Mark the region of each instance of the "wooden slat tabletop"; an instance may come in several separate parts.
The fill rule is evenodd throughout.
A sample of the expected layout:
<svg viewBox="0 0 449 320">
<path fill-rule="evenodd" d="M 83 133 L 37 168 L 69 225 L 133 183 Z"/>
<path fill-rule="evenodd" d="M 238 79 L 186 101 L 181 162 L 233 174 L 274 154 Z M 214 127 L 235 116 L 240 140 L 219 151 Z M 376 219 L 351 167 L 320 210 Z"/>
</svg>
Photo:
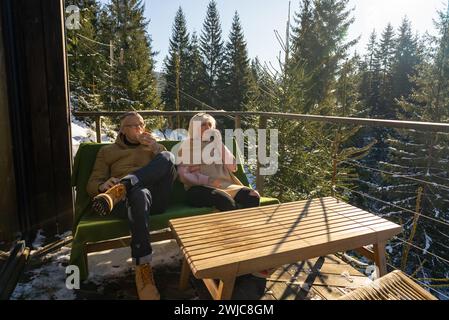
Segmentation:
<svg viewBox="0 0 449 320">
<path fill-rule="evenodd" d="M 400 226 L 336 199 L 329 197 L 310 200 L 212 214 L 201 216 L 171 220 L 170 225 L 196 278 L 214 278 L 231 269 L 238 275 L 245 274 L 271 267 L 278 267 L 286 263 L 320 256 L 340 251 L 344 251 L 387 240 L 401 231 Z"/>
</svg>

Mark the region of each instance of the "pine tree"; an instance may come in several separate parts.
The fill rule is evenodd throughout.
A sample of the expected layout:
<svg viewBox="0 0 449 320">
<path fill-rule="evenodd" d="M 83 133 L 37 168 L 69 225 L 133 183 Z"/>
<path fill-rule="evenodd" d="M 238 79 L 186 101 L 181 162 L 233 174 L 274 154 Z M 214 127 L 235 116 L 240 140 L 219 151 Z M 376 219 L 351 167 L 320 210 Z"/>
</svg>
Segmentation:
<svg viewBox="0 0 449 320">
<path fill-rule="evenodd" d="M 380 101 L 380 63 L 378 59 L 377 49 L 378 45 L 376 32 L 372 31 L 369 42 L 367 46 L 367 51 L 364 62 L 361 67 L 362 80 L 360 86 L 360 97 L 362 102 L 365 107 L 365 116 L 371 117 L 375 117 L 379 108 Z"/>
<path fill-rule="evenodd" d="M 320 196 L 327 196 L 332 194 L 336 185 L 352 186 L 357 178 L 353 168 L 340 166 L 337 173 L 336 166 L 349 159 L 357 159 L 366 155 L 371 146 L 368 142 L 360 148 L 350 146 L 349 141 L 358 130 L 345 126 L 332 127 L 322 123 L 294 121 L 275 118 L 266 120 L 268 128 L 275 128 L 279 130 L 279 157 L 282 161 L 276 175 L 267 177 L 266 189 L 271 194 L 285 201 L 289 201 Z M 309 52 L 305 49 L 310 47 L 298 46 L 299 39 L 307 39 L 318 44 L 317 34 L 311 31 L 303 32 L 314 19 L 306 21 L 300 19 L 308 19 L 312 17 L 309 12 L 315 12 L 309 6 L 311 2 L 303 1 L 302 5 L 306 8 L 296 20 L 299 27 L 295 29 L 295 39 L 292 47 L 293 57 L 280 64 L 280 73 L 272 72 L 256 63 L 252 64 L 252 73 L 257 81 L 259 89 L 259 95 L 251 93 L 250 107 L 257 106 L 257 110 L 287 112 L 301 112 L 306 110 L 311 96 L 308 92 L 312 86 L 312 78 L 318 79 L 316 74 L 310 73 L 310 65 L 308 59 L 302 58 L 298 59 L 298 52 Z M 359 80 L 356 64 L 357 58 L 344 61 L 344 53 L 336 64 L 332 79 L 328 79 L 329 88 L 321 101 L 329 102 L 327 107 L 321 106 L 319 110 L 330 114 L 351 116 L 358 109 L 359 101 L 357 89 Z"/>
<path fill-rule="evenodd" d="M 154 75 L 154 53 L 151 46 L 151 37 L 145 32 L 148 24 L 144 16 L 144 5 L 141 0 L 111 0 L 110 4 L 107 5 L 105 14 L 101 15 L 103 28 L 102 37 L 105 44 L 112 40 L 113 52 L 112 66 L 110 72 L 110 85 L 108 89 L 104 91 L 104 100 L 108 102 L 109 109 L 123 110 L 132 109 L 154 109 L 160 107 L 160 101 L 157 93 L 155 76 Z M 109 56 L 108 47 L 105 51 L 105 56 Z"/>
<path fill-rule="evenodd" d="M 313 34 L 314 22 L 314 18 L 313 5 L 312 0 L 301 0 L 300 3 L 300 7 L 299 11 L 295 13 L 294 20 L 296 24 L 293 28 L 293 49 L 296 54 L 297 58 L 303 58 L 311 56 L 311 49 L 313 48 L 313 44 L 316 45 L 316 39 Z M 310 46 L 300 46 L 306 43 Z"/>
<path fill-rule="evenodd" d="M 352 58 L 343 63 L 341 69 L 335 88 L 336 104 L 333 114 L 337 116 L 346 117 L 354 115 L 359 115 L 362 107 L 360 97 L 359 87 L 361 74 L 359 70 L 360 58 L 356 53 Z"/>
<path fill-rule="evenodd" d="M 188 109 L 186 100 L 183 96 L 182 93 L 187 91 L 187 80 L 189 69 L 189 43 L 190 45 L 189 35 L 187 31 L 186 20 L 181 7 L 179 7 L 175 17 L 175 19 L 172 30 L 172 35 L 170 42 L 169 53 L 165 60 L 165 78 L 167 84 L 162 95 L 166 110 L 176 110 L 178 105 L 182 109 Z M 179 95 L 179 102 L 177 100 Z"/>
<path fill-rule="evenodd" d="M 420 49 L 418 41 L 418 37 L 413 35 L 412 31 L 411 22 L 406 18 L 404 18 L 400 27 L 397 42 L 396 52 L 394 60 L 394 64 L 392 68 L 393 96 L 395 99 L 408 98 L 414 88 L 416 89 L 411 79 L 416 75 L 416 67 L 421 63 Z"/>
<path fill-rule="evenodd" d="M 395 48 L 396 47 L 394 30 L 391 24 L 388 24 L 382 34 L 377 52 L 378 58 L 380 65 L 379 102 L 379 106 L 375 112 L 376 117 L 386 119 L 395 119 L 395 112 L 393 104 L 394 102 L 393 98 L 392 67 L 394 62 Z"/>
<path fill-rule="evenodd" d="M 83 1 L 79 0 L 67 1 L 67 5 L 76 5 L 80 10 L 80 29 L 67 30 L 67 44 L 70 92 L 72 105 L 75 110 L 88 111 L 101 109 L 103 105 L 99 94 L 104 88 L 104 79 L 102 75 L 107 68 L 107 66 L 101 54 L 101 45 L 97 44 L 99 27 L 98 22 L 98 17 L 100 10 L 99 4 L 94 0 Z"/>
<path fill-rule="evenodd" d="M 364 158 L 371 152 L 373 147 L 377 142 L 375 139 L 367 137 L 361 140 L 359 136 L 364 136 L 364 128 L 357 126 L 349 125 L 338 125 L 335 131 L 329 131 L 329 139 L 333 140 L 331 152 L 334 167 L 332 169 L 332 187 L 342 192 L 343 195 L 348 194 L 344 188 L 353 188 L 360 183 L 360 172 L 350 162 Z M 360 98 L 359 87 L 361 74 L 359 70 L 360 62 L 360 57 L 356 54 L 353 58 L 342 64 L 340 74 L 335 87 L 335 107 L 332 111 L 332 115 L 343 117 L 353 116 L 357 116 L 364 111 Z"/>
<path fill-rule="evenodd" d="M 269 93 L 267 89 L 275 85 L 271 76 L 266 71 L 262 66 L 258 57 L 252 59 L 250 69 L 251 71 L 249 96 L 246 108 L 249 111 L 270 111 L 274 110 L 271 104 L 272 98 Z"/>
<path fill-rule="evenodd" d="M 207 93 L 207 78 L 206 67 L 202 59 L 199 42 L 199 40 L 196 33 L 194 32 L 191 37 L 191 39 L 188 48 L 188 65 L 186 79 L 186 93 L 190 96 L 189 101 L 188 108 L 193 110 L 196 108 L 205 109 L 202 106 L 202 102 L 206 101 Z"/>
<path fill-rule="evenodd" d="M 370 118 L 385 118 L 388 107 L 385 96 L 391 83 L 391 60 L 394 53 L 393 32 L 391 25 L 387 25 L 379 41 L 375 30 L 371 33 L 367 47 L 366 53 L 363 61 L 359 62 L 359 77 L 360 81 L 359 88 L 360 105 L 358 114 L 363 117 Z M 367 169 L 363 166 L 370 168 L 378 167 L 378 161 L 387 161 L 388 157 L 386 138 L 388 137 L 389 130 L 385 128 L 375 127 L 362 127 L 352 140 L 355 146 L 362 147 L 368 143 L 372 144 L 369 153 L 359 161 L 363 167 L 357 166 L 356 162 L 350 165 L 357 168 L 358 181 L 357 186 L 358 191 L 375 197 L 379 195 L 375 186 L 381 186 L 383 181 L 382 177 L 378 172 Z M 378 209 L 378 202 L 369 198 L 361 197 L 356 193 L 351 193 L 352 202 L 374 211 Z"/>
<path fill-rule="evenodd" d="M 234 111 L 244 111 L 248 97 L 248 92 L 250 85 L 250 71 L 248 53 L 238 13 L 235 12 L 228 43 L 226 45 L 226 50 L 225 54 L 223 72 L 220 78 L 221 102 L 225 110 Z"/>
<path fill-rule="evenodd" d="M 316 79 L 315 70 L 317 62 L 316 61 L 315 52 L 320 50 L 318 38 L 316 36 L 316 26 L 315 15 L 316 13 L 313 4 L 313 0 L 301 0 L 299 11 L 295 13 L 294 18 L 295 25 L 292 28 L 292 38 L 291 50 L 292 56 L 291 61 L 287 66 L 288 68 L 293 69 L 299 68 L 304 70 L 304 72 L 310 75 L 310 79 L 304 83 L 306 92 L 308 93 L 305 98 L 306 100 L 302 110 L 297 110 L 297 112 L 309 112 L 312 107 L 316 102 L 315 96 L 312 91 L 315 86 L 312 80 Z"/>
<path fill-rule="evenodd" d="M 300 12 L 296 14 L 296 25 L 293 29 L 292 59 L 294 64 L 303 66 L 306 74 L 309 78 L 308 84 L 306 84 L 307 91 L 306 104 L 304 107 L 304 112 L 310 112 L 317 105 L 324 104 L 326 98 L 332 87 L 335 83 L 335 79 L 338 74 L 341 62 L 347 57 L 348 51 L 358 40 L 352 40 L 346 43 L 346 36 L 350 25 L 353 23 L 354 19 L 351 15 L 352 9 L 347 10 L 348 0 L 316 0 L 312 3 L 307 0 L 301 0 Z"/>
<path fill-rule="evenodd" d="M 213 107 L 217 107 L 220 105 L 219 96 L 219 89 L 218 84 L 220 75 L 222 75 L 224 52 L 224 47 L 222 37 L 222 32 L 219 15 L 216 2 L 213 0 L 208 5 L 206 17 L 203 25 L 203 29 L 200 40 L 200 48 L 206 70 L 206 93 L 205 102 L 209 104 Z"/>
</svg>

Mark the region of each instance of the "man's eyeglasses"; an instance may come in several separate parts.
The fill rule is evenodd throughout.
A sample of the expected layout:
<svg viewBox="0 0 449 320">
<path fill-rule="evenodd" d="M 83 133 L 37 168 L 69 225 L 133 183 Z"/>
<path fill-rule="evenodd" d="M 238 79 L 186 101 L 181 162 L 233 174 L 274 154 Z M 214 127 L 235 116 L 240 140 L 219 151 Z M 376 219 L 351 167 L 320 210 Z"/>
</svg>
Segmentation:
<svg viewBox="0 0 449 320">
<path fill-rule="evenodd" d="M 145 126 L 145 124 L 141 123 L 137 124 L 132 124 L 124 125 L 124 127 L 131 128 L 144 128 Z"/>
</svg>

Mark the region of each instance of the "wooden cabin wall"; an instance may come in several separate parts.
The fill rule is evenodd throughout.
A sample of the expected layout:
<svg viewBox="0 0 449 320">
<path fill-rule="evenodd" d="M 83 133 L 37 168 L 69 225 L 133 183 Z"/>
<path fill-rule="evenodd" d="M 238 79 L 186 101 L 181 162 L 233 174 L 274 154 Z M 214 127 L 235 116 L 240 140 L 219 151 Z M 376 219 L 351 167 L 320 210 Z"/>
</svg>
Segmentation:
<svg viewBox="0 0 449 320">
<path fill-rule="evenodd" d="M 68 88 L 64 28 L 64 9 L 62 0 L 2 0 L 0 5 L 2 10 L 4 31 L 10 118 L 14 150 L 14 158 L 17 193 L 18 218 L 21 231 L 31 234 L 38 229 L 44 229 L 48 235 L 70 230 L 73 218 L 73 196 L 70 181 L 71 174 L 70 117 L 68 102 Z"/>
<path fill-rule="evenodd" d="M 6 76 L 5 55 L 2 32 L 1 15 L 0 18 L 0 242 L 8 242 L 14 238 L 14 233 L 18 231 L 19 227 L 17 215 L 17 207 L 16 200 L 14 167 L 11 131 L 9 119 L 8 100 L 6 82 Z"/>
</svg>

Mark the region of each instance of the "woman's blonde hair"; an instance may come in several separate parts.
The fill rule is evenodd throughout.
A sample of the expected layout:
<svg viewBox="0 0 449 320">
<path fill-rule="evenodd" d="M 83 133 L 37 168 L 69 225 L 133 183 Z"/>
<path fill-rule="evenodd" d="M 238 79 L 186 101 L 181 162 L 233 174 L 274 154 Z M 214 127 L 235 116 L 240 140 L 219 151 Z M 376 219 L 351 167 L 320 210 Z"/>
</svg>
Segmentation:
<svg viewBox="0 0 449 320">
<path fill-rule="evenodd" d="M 198 113 L 191 118 L 189 124 L 188 134 L 190 139 L 194 138 L 193 137 L 194 122 L 201 122 L 201 126 L 204 123 L 208 123 L 211 125 L 211 129 L 215 129 L 216 127 L 216 120 L 210 115 L 206 113 Z"/>
</svg>

